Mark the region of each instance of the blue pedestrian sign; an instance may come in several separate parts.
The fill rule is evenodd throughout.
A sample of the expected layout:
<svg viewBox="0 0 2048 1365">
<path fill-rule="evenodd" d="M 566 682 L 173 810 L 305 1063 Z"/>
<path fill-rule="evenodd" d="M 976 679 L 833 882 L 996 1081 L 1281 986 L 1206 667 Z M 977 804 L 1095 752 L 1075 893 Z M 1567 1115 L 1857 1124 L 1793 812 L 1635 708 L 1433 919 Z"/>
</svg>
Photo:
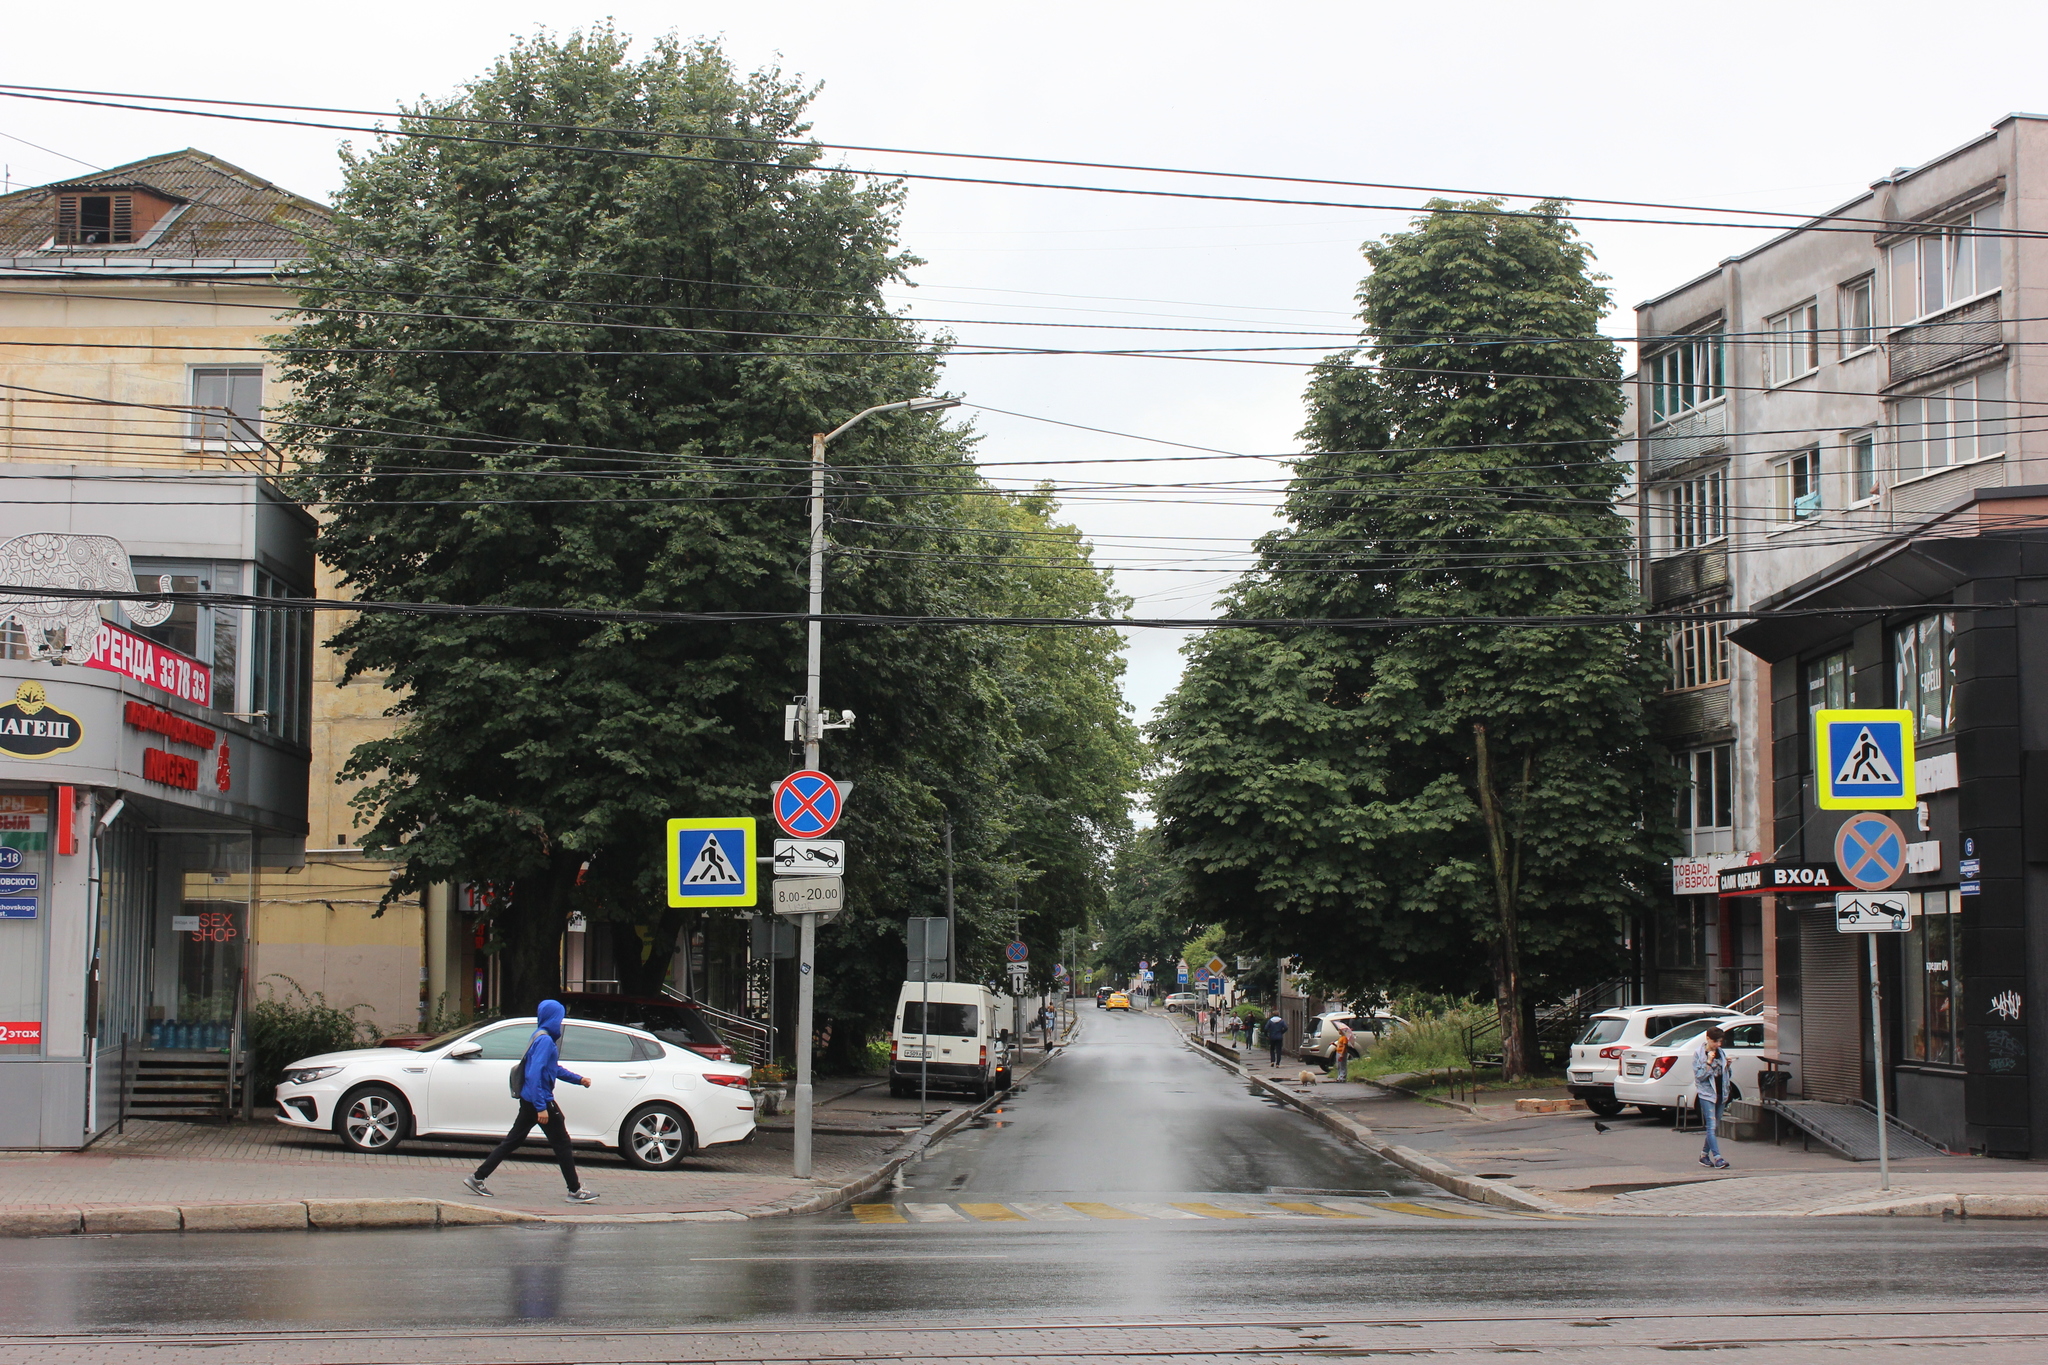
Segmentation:
<svg viewBox="0 0 2048 1365">
<path fill-rule="evenodd" d="M 1820 710 L 1813 712 L 1818 806 L 1831 810 L 1910 809 L 1917 804 L 1914 765 L 1913 713 L 1903 710 Z"/>
<path fill-rule="evenodd" d="M 747 817 L 723 818 L 678 818 L 666 822 L 668 903 L 672 907 L 754 906 L 757 902 L 756 821 Z"/>
</svg>

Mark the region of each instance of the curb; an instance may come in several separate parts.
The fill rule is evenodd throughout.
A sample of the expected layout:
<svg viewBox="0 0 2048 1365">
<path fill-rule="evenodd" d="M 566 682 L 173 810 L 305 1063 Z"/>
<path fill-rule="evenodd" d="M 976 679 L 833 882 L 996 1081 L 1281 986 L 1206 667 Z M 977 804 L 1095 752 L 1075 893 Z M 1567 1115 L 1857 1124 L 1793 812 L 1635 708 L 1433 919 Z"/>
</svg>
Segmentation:
<svg viewBox="0 0 2048 1365">
<path fill-rule="evenodd" d="M 1467 1174 L 1414 1150 L 1384 1142 L 1370 1128 L 1309 1097 L 1298 1095 L 1264 1078 L 1251 1075 L 1240 1066 L 1229 1062 L 1204 1048 L 1195 1049 L 1199 1054 L 1217 1062 L 1257 1087 L 1309 1116 L 1326 1128 L 1447 1191 L 1472 1200 L 1524 1212 L 1559 1214 L 1576 1212 L 1550 1200 L 1500 1182 Z"/>
<path fill-rule="evenodd" d="M 417 1198 L 325 1199 L 235 1204 L 87 1206 L 34 1209 L 0 1209 L 0 1238 L 150 1232 L 315 1230 L 404 1227 L 450 1227 L 547 1221 L 546 1217 L 468 1204 Z"/>
</svg>

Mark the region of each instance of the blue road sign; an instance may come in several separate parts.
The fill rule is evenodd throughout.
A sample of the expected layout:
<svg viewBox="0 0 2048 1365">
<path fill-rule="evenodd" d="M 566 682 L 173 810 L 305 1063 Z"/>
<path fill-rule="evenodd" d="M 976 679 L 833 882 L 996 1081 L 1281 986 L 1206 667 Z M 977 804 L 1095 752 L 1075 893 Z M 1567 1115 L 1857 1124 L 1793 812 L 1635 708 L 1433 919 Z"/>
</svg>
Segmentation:
<svg viewBox="0 0 2048 1365">
<path fill-rule="evenodd" d="M 1006 957 L 1009 962 L 1016 963 L 1023 963 L 1028 961 L 1028 947 L 1023 941 L 1013 941 L 1006 946 Z"/>
<path fill-rule="evenodd" d="M 668 902 L 671 907 L 750 906 L 757 904 L 756 825 L 751 817 L 681 818 L 667 821 Z"/>
<path fill-rule="evenodd" d="M 1185 965 L 1181 965 L 1178 969 L 1178 983 L 1185 986 L 1189 980 L 1189 970 Z"/>
<path fill-rule="evenodd" d="M 10 847 L 0 847 L 0 869 L 11 869 L 18 868 L 24 859 L 21 849 Z"/>
<path fill-rule="evenodd" d="M 1854 815 L 1845 820 L 1838 831 L 1835 842 L 1836 861 L 1844 879 L 1862 891 L 1882 891 L 1894 885 L 1904 871 L 1907 842 L 1905 834 L 1890 817 L 1873 811 Z"/>
<path fill-rule="evenodd" d="M 814 838 L 829 833 L 841 814 L 841 790 L 834 780 L 822 772 L 804 770 L 786 776 L 775 788 L 773 808 L 775 819 L 784 832 L 792 838 Z"/>
<path fill-rule="evenodd" d="M 38 890 L 39 882 L 39 874 L 35 872 L 9 872 L 0 874 L 0 895 L 14 895 L 22 893 L 32 893 Z"/>
<path fill-rule="evenodd" d="M 38 900 L 34 897 L 0 897 L 0 920 L 17 919 L 28 920 L 37 919 Z"/>
<path fill-rule="evenodd" d="M 1910 809 L 1917 804 L 1914 765 L 1914 728 L 1912 712 L 1901 710 L 1846 710 L 1822 709 L 1814 712 L 1817 800 L 1821 809 Z"/>
</svg>

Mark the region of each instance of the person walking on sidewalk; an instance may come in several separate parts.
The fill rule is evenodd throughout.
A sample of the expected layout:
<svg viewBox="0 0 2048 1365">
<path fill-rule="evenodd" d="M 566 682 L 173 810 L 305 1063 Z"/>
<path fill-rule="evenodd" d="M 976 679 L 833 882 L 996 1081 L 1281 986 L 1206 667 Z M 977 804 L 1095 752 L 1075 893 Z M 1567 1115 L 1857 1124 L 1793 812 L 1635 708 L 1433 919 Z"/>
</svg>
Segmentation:
<svg viewBox="0 0 2048 1365">
<path fill-rule="evenodd" d="M 1353 1031 L 1344 1021 L 1340 1020 L 1335 1023 L 1337 1035 L 1332 1047 L 1332 1058 L 1327 1074 L 1340 1081 L 1348 1079 L 1348 1062 L 1355 1047 Z"/>
<path fill-rule="evenodd" d="M 1284 1019 L 1276 1012 L 1266 1022 L 1264 1028 L 1271 1065 L 1277 1068 L 1282 1065 L 1283 1043 L 1288 1028 Z"/>
<path fill-rule="evenodd" d="M 559 1078 L 589 1088 L 592 1080 L 569 1071 L 559 1064 L 559 1044 L 566 1010 L 555 1000 L 543 1000 L 537 1008 L 537 1028 L 522 1059 L 518 1112 L 506 1136 L 489 1154 L 474 1174 L 462 1182 L 472 1194 L 491 1198 L 491 1193 L 483 1184 L 505 1158 L 519 1148 L 536 1125 L 543 1127 L 567 1186 L 569 1203 L 588 1203 L 600 1196 L 583 1188 L 575 1164 L 564 1117 L 554 1098 L 554 1084 Z"/>
<path fill-rule="evenodd" d="M 1710 1027 L 1705 1031 L 1703 1045 L 1695 1055 L 1693 1067 L 1697 1107 L 1705 1134 L 1700 1163 L 1712 1169 L 1727 1169 L 1730 1164 L 1721 1154 L 1717 1132 L 1719 1117 L 1727 1098 L 1729 1079 L 1728 1060 L 1721 1047 L 1725 1034 L 1720 1027 Z"/>
</svg>

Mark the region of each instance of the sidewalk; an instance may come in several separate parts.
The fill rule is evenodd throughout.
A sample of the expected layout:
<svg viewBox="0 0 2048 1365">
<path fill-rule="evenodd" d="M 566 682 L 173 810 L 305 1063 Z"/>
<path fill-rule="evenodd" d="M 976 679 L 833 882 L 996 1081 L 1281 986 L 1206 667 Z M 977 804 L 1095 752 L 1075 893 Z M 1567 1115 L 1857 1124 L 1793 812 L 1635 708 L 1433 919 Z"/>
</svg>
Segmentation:
<svg viewBox="0 0 2048 1365">
<path fill-rule="evenodd" d="M 188 1212 L 168 1226 L 235 1225 L 230 1209 L 263 1206 L 288 1226 L 320 1225 L 323 1209 L 298 1207 L 306 1201 L 413 1201 L 406 1222 L 449 1223 L 534 1218 L 567 1221 L 719 1220 L 769 1216 L 834 1201 L 882 1172 L 918 1140 L 918 1100 L 892 1100 L 880 1078 L 860 1077 L 821 1081 L 814 1118 L 813 1179 L 792 1177 L 792 1122 L 786 1115 L 765 1120 L 751 1142 L 712 1148 L 670 1173 L 630 1169 L 615 1153 L 579 1149 L 578 1164 L 586 1186 L 603 1195 L 601 1204 L 569 1211 L 559 1172 L 545 1143 L 529 1144 L 490 1179 L 495 1199 L 476 1199 L 459 1182 L 480 1160 L 489 1144 L 413 1140 L 391 1154 L 352 1153 L 335 1138 L 264 1120 L 223 1124 L 136 1120 L 81 1153 L 0 1153 L 0 1230 L 64 1230 L 31 1213 L 92 1227 L 94 1211 L 139 1207 Z M 952 1095 L 933 1098 L 925 1134 L 966 1115 L 973 1101 Z M 360 1208 L 348 1217 L 376 1217 Z M 347 1211 L 323 1210 L 332 1220 Z"/>
<path fill-rule="evenodd" d="M 1711 1171 L 1698 1165 L 1702 1137 L 1634 1113 L 1600 1121 L 1584 1110 L 1549 1114 L 1524 1114 L 1515 1108 L 1516 1091 L 1481 1092 L 1475 1105 L 1452 1107 L 1369 1082 L 1326 1082 L 1319 1066 L 1290 1057 L 1275 1069 L 1263 1049 L 1238 1066 L 1247 1076 L 1276 1087 L 1301 1108 L 1340 1120 L 1331 1125 L 1388 1154 L 1398 1148 L 1422 1157 L 1441 1171 L 1416 1170 L 1428 1178 L 1486 1185 L 1507 1198 L 1530 1199 L 1551 1211 L 1618 1216 L 1822 1216 L 1852 1214 L 2048 1217 L 2048 1164 L 1947 1155 L 1891 1162 L 1891 1191 L 1881 1191 L 1876 1162 L 1850 1162 L 1822 1149 L 1803 1151 L 1795 1138 L 1784 1143 L 1722 1141 L 1731 1170 Z M 1170 1015 L 1188 1033 L 1193 1021 Z M 1298 1080 L 1304 1069 L 1314 1074 L 1306 1086 Z M 1554 1097 L 1555 1089 L 1525 1093 Z"/>
</svg>

